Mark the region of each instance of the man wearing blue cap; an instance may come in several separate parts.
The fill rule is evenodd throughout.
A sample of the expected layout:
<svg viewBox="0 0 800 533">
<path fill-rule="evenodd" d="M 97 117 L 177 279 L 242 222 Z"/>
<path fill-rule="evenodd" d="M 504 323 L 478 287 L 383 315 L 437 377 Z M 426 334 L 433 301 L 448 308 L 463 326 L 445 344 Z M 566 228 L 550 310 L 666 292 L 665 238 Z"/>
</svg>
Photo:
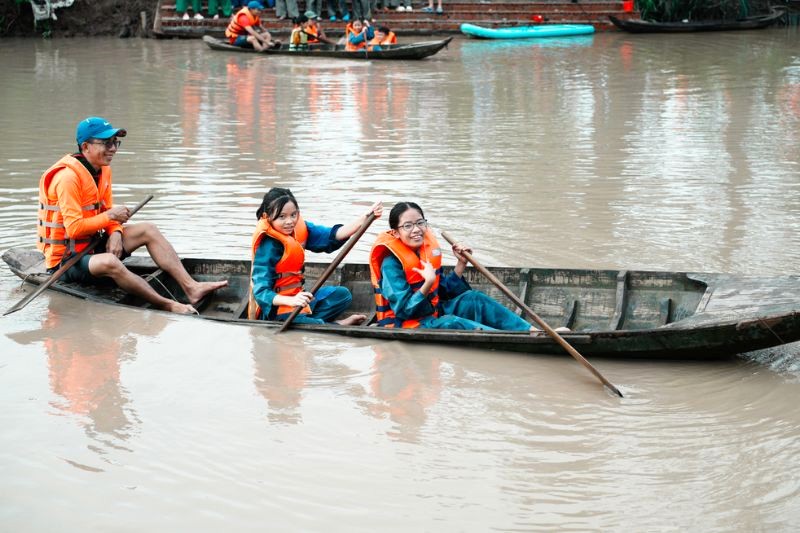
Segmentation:
<svg viewBox="0 0 800 533">
<path fill-rule="evenodd" d="M 229 40 L 230 44 L 241 47 L 252 47 L 258 51 L 262 51 L 268 48 L 280 46 L 280 42 L 273 40 L 271 36 L 261 24 L 260 15 L 264 8 L 262 4 L 257 0 L 251 0 L 248 4 L 234 15 L 225 31 L 225 35 Z"/>
<path fill-rule="evenodd" d="M 126 206 L 113 206 L 111 170 L 110 164 L 127 132 L 121 128 L 115 128 L 102 117 L 89 117 L 79 123 L 76 132 L 78 152 L 63 157 L 42 175 L 39 186 L 38 247 L 44 254 L 46 268 L 53 272 L 72 255 L 83 250 L 96 235 L 100 234 L 101 240 L 92 253 L 86 255 L 66 272 L 60 280 L 67 282 L 91 283 L 108 276 L 122 289 L 143 299 L 160 309 L 181 313 L 197 312 L 193 306 L 214 290 L 226 286 L 228 281 L 212 282 L 197 282 L 187 273 L 175 251 L 156 226 L 150 223 L 142 223 L 123 226 L 131 214 Z M 152 258 L 161 269 L 169 273 L 182 288 L 190 302 L 185 304 L 162 297 L 143 279 L 126 268 L 122 260 L 141 246 L 146 246 Z"/>
</svg>

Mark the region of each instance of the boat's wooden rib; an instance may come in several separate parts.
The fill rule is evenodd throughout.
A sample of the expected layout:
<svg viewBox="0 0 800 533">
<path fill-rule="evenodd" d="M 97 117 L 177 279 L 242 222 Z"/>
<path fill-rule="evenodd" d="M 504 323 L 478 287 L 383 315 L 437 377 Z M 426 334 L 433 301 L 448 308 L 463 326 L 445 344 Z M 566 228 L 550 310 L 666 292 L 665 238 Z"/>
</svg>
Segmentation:
<svg viewBox="0 0 800 533">
<path fill-rule="evenodd" d="M 620 271 L 617 276 L 616 297 L 616 304 L 613 316 L 609 325 L 609 329 L 613 330 L 617 330 L 621 329 L 624 320 L 628 302 L 627 303 L 628 295 L 628 271 Z"/>
<path fill-rule="evenodd" d="M 673 310 L 672 305 L 673 303 L 671 298 L 665 298 L 661 300 L 660 311 L 661 309 L 661 326 L 669 324 L 672 320 L 672 316 Z"/>
<path fill-rule="evenodd" d="M 573 331 L 562 336 L 586 357 L 611 356 L 642 359 L 665 358 L 707 359 L 775 346 L 800 340 L 800 276 L 750 277 L 725 274 L 699 273 L 494 267 L 491 271 L 508 286 L 519 287 L 526 303 L 550 325 L 568 325 Z M 298 325 L 292 327 L 301 331 L 379 339 L 448 344 L 460 347 L 562 355 L 564 350 L 547 336 L 532 336 L 527 333 L 380 328 L 376 326 Z M 228 278 L 229 286 L 214 293 L 201 313 L 203 319 L 275 329 L 281 323 L 245 320 L 250 271 L 250 261 L 186 259 L 182 262 L 192 276 L 202 280 Z M 330 282 L 348 287 L 353 293 L 352 312 L 374 315 L 373 293 L 366 264 L 346 264 L 337 269 Z M 57 283 L 51 289 L 84 299 L 143 308 L 144 303 L 116 288 Z M 3 259 L 14 273 L 30 283 L 39 284 L 47 279 L 40 252 L 30 249 L 10 249 L 3 254 Z M 184 298 L 177 283 L 156 267 L 150 259 L 137 256 L 126 259 L 126 265 L 162 293 Z M 476 270 L 468 268 L 463 275 L 472 286 L 489 294 L 510 307 L 510 302 Z M 310 263 L 306 269 L 307 283 L 312 283 L 325 270 L 326 264 Z"/>
<path fill-rule="evenodd" d="M 578 310 L 578 300 L 571 300 L 568 305 L 565 313 L 566 319 L 562 326 L 571 330 L 574 326 L 574 325 Z"/>
<path fill-rule="evenodd" d="M 259 52 L 252 48 L 246 48 L 234 46 L 223 40 L 207 35 L 201 40 L 212 50 L 239 53 L 261 54 L 270 56 L 277 55 L 283 55 L 301 57 L 320 57 L 365 60 L 418 60 L 434 55 L 451 43 L 452 37 L 439 40 L 403 44 L 383 45 L 381 50 L 372 50 L 346 51 L 343 45 L 315 44 L 303 49 L 292 49 L 286 44 Z"/>
</svg>

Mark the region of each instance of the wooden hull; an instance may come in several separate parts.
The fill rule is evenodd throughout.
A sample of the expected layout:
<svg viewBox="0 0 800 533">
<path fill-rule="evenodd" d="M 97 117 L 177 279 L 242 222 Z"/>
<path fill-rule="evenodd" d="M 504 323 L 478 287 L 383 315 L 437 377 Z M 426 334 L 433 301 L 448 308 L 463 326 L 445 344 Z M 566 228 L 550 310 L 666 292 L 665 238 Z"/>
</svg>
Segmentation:
<svg viewBox="0 0 800 533">
<path fill-rule="evenodd" d="M 566 326 L 573 329 L 563 337 L 586 357 L 619 357 L 641 359 L 714 359 L 800 340 L 800 277 L 794 276 L 764 278 L 704 273 L 509 268 L 499 267 L 490 270 L 553 327 Z M 446 344 L 461 347 L 531 353 L 566 355 L 562 348 L 546 336 L 532 336 L 526 333 L 411 329 L 388 329 L 375 326 L 293 325 L 296 330 L 386 340 Z M 278 328 L 280 322 L 245 320 L 250 261 L 199 259 L 184 259 L 185 268 L 197 279 L 229 279 L 229 287 L 215 293 L 202 307 L 198 318 L 259 327 Z M 339 268 L 330 281 L 348 287 L 354 295 L 351 311 L 373 315 L 374 305 L 367 264 L 349 264 Z M 85 299 L 140 308 L 148 306 L 120 290 L 56 282 L 51 289 Z M 42 255 L 31 249 L 10 249 L 2 256 L 13 272 L 30 283 L 38 284 L 48 279 L 42 271 Z M 156 267 L 149 258 L 133 257 L 125 261 L 129 268 L 146 279 L 156 290 L 166 295 L 165 288 L 180 298 L 182 293 L 174 281 Z M 514 305 L 470 267 L 464 275 L 473 287 L 488 293 L 512 309 Z M 309 263 L 306 270 L 308 285 L 325 269 L 326 264 Z"/>
<path fill-rule="evenodd" d="M 300 50 L 290 50 L 287 44 L 283 44 L 280 48 L 267 50 L 259 52 L 252 48 L 244 48 L 231 45 L 223 40 L 208 36 L 204 36 L 203 41 L 213 50 L 242 53 L 269 55 L 284 55 L 310 57 L 321 57 L 366 60 L 417 60 L 432 56 L 447 46 L 452 39 L 452 36 L 442 40 L 385 46 L 379 51 L 346 51 L 343 45 L 329 45 L 325 44 L 311 45 L 308 49 Z"/>
<path fill-rule="evenodd" d="M 464 23 L 460 27 L 461 32 L 471 37 L 486 39 L 519 39 L 542 38 L 562 37 L 593 34 L 595 30 L 592 25 L 580 24 L 555 24 L 528 26 L 522 26 L 491 28 Z"/>
<path fill-rule="evenodd" d="M 612 23 L 622 30 L 633 33 L 671 33 L 717 31 L 733 31 L 738 30 L 761 29 L 775 24 L 784 14 L 783 10 L 773 8 L 769 14 L 765 15 L 750 17 L 741 20 L 693 22 L 655 22 L 640 20 L 620 19 L 613 16 L 608 16 Z"/>
</svg>

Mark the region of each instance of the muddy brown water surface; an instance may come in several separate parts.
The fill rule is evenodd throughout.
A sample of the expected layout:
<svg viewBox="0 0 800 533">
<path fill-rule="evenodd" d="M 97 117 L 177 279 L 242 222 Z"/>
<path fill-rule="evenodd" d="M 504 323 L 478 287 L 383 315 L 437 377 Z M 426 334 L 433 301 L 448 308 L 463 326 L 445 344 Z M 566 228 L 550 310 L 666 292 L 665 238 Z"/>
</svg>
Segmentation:
<svg viewBox="0 0 800 533">
<path fill-rule="evenodd" d="M 607 530 L 794 531 L 800 524 L 800 367 L 797 344 L 713 363 L 592 360 L 627 397 L 616 399 L 573 359 L 341 338 L 292 332 L 276 337 L 271 331 L 85 302 L 49 292 L 0 322 L 0 529 L 12 531 L 244 531 L 262 529 L 365 531 Z M 0 248 L 34 244 L 38 177 L 57 158 L 73 149 L 75 123 L 87 115 L 101 115 L 130 131 L 113 163 L 116 201 L 132 205 L 151 193 L 156 197 L 136 218 L 156 223 L 185 257 L 246 258 L 259 199 L 270 186 L 291 187 L 307 220 L 331 224 L 356 218 L 376 199 L 419 201 L 432 225 L 469 242 L 485 265 L 538 266 L 796 274 L 800 251 L 800 33 L 780 28 L 754 32 L 676 36 L 601 34 L 583 38 L 520 42 L 457 41 L 429 61 L 392 63 L 233 55 L 208 51 L 200 42 L 99 39 L 4 40 L 0 52 Z M 4 264 L 0 270 L 0 306 L 5 310 L 25 294 Z M 383 219 L 373 226 L 346 260 L 363 261 Z"/>
</svg>

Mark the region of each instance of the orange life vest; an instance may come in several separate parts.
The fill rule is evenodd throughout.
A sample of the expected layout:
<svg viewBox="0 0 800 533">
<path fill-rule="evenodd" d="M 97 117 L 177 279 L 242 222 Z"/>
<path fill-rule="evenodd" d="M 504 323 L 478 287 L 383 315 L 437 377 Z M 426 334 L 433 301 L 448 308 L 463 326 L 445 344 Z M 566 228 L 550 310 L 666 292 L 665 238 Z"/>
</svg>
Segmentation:
<svg viewBox="0 0 800 533">
<path fill-rule="evenodd" d="M 307 35 L 307 43 L 312 44 L 318 43 L 320 42 L 318 37 L 319 33 L 316 23 L 312 24 L 309 24 L 305 30 L 305 32 Z"/>
<path fill-rule="evenodd" d="M 377 45 L 389 45 L 397 43 L 397 39 L 395 33 L 390 31 L 382 41 L 376 37 L 369 41 L 370 47 Z"/>
<path fill-rule="evenodd" d="M 348 23 L 345 33 L 345 51 L 358 51 L 364 49 L 367 45 L 366 39 L 359 43 L 351 43 L 350 38 L 351 34 L 357 34 L 354 30 L 351 23 Z M 362 31 L 366 31 L 366 28 L 362 28 Z"/>
<path fill-rule="evenodd" d="M 45 254 L 46 268 L 52 268 L 60 263 L 65 253 L 76 253 L 84 249 L 93 235 L 104 229 L 109 233 L 119 230 L 123 227 L 102 214 L 112 206 L 111 185 L 111 170 L 109 166 L 103 166 L 97 183 L 83 164 L 71 155 L 66 155 L 42 174 L 39 185 L 38 234 L 37 248 Z M 56 180 L 62 180 L 76 179 L 79 196 L 59 198 L 56 192 L 56 187 L 51 187 Z M 71 234 L 66 233 L 65 216 L 71 225 Z M 66 213 L 61 212 L 63 205 Z"/>
<path fill-rule="evenodd" d="M 261 22 L 260 17 L 256 17 L 247 7 L 244 7 L 233 16 L 225 31 L 225 35 L 229 38 L 229 43 L 234 43 L 237 37 L 248 34 L 245 28 L 248 26 L 260 26 Z M 249 23 L 246 26 L 239 23 L 239 15 L 245 15 Z"/>
<path fill-rule="evenodd" d="M 434 309 L 433 316 L 438 316 L 438 307 L 439 299 L 438 292 L 439 282 L 442 270 L 441 265 L 442 254 L 438 243 L 432 231 L 426 231 L 424 235 L 424 241 L 418 255 L 398 238 L 393 236 L 389 230 L 378 235 L 377 239 L 370 252 L 370 272 L 376 303 L 376 318 L 378 326 L 389 327 L 416 328 L 420 325 L 420 319 L 413 319 L 401 320 L 397 318 L 388 301 L 383 295 L 381 289 L 381 266 L 384 260 L 389 254 L 393 254 L 401 263 L 407 280 L 412 290 L 416 292 L 424 283 L 424 278 L 412 268 L 422 268 L 421 257 L 431 263 L 436 272 L 436 278 L 427 297 Z"/>
<path fill-rule="evenodd" d="M 266 218 L 259 219 L 252 240 L 252 257 L 254 262 L 257 249 L 264 238 L 273 238 L 283 245 L 284 251 L 282 256 L 276 265 L 277 278 L 272 289 L 280 295 L 292 296 L 302 291 L 304 279 L 303 270 L 305 258 L 304 248 L 308 237 L 308 229 L 301 216 L 299 216 L 292 235 L 286 235 L 275 230 Z M 252 278 L 252 265 L 251 272 L 250 293 L 248 309 L 248 319 L 254 320 L 262 318 L 264 314 L 254 297 L 254 288 Z M 293 311 L 294 307 L 281 305 L 277 309 L 277 314 L 289 313 Z M 306 306 L 300 313 L 307 314 L 311 313 L 310 307 Z"/>
</svg>

